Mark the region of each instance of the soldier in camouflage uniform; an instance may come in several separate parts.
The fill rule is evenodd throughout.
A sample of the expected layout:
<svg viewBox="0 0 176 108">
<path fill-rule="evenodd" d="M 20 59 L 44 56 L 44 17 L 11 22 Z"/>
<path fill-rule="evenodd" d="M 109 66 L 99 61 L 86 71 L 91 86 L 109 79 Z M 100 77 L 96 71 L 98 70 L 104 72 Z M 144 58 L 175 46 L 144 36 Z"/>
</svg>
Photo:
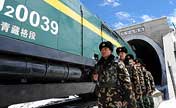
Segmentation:
<svg viewBox="0 0 176 108">
<path fill-rule="evenodd" d="M 140 82 L 140 84 L 142 92 L 143 103 L 145 108 L 149 108 L 150 106 L 150 102 L 148 97 L 147 92 L 145 81 L 145 79 L 143 71 L 141 67 L 142 61 L 141 59 L 137 59 L 135 60 L 136 66 L 136 68 L 139 76 Z"/>
<path fill-rule="evenodd" d="M 142 70 L 144 74 L 145 84 L 146 86 L 146 90 L 150 105 L 149 104 L 149 108 L 154 108 L 154 103 L 153 99 L 152 94 L 155 90 L 155 85 L 153 77 L 151 73 L 152 72 L 147 71 L 144 64 L 142 64 Z"/>
<path fill-rule="evenodd" d="M 129 54 L 127 55 L 126 55 L 125 59 L 125 63 L 126 67 L 128 70 L 129 71 L 132 84 L 132 88 L 135 94 L 136 104 L 137 104 L 137 108 L 145 108 L 143 102 L 142 96 L 142 92 L 140 84 L 139 76 L 137 71 L 136 68 L 133 55 Z"/>
<path fill-rule="evenodd" d="M 113 46 L 110 42 L 106 41 L 108 42 L 102 42 L 99 47 L 102 56 L 100 60 L 98 62 L 95 67 L 95 70 L 93 74 L 93 78 L 94 80 L 99 82 L 98 102 L 98 107 L 101 108 L 127 108 L 128 105 L 132 103 L 127 103 L 126 99 L 127 100 L 129 101 L 131 100 L 131 96 L 130 94 L 131 92 L 129 88 L 130 88 L 130 84 L 131 84 L 129 76 L 124 64 L 122 64 L 116 61 L 114 55 L 112 55 L 113 50 Z M 130 108 L 134 108 L 136 107 L 132 107 Z"/>
<path fill-rule="evenodd" d="M 125 58 L 127 54 L 127 49 L 124 47 L 120 47 L 116 49 L 116 52 L 119 56 L 119 63 L 123 64 L 124 66 L 125 62 Z M 132 103 L 128 105 L 128 108 L 132 108 L 133 106 L 137 107 L 136 103 L 135 94 L 132 88 L 132 82 L 131 80 L 131 85 L 128 86 L 131 88 L 127 88 L 130 90 L 128 91 L 132 91 L 130 93 L 131 97 L 131 101 L 130 99 L 129 103 Z M 128 67 L 127 69 L 125 65 L 125 67 L 129 75 L 130 78 L 131 75 L 129 74 L 131 74 L 129 70 L 128 71 Z M 126 101 L 128 102 L 128 100 Z"/>
</svg>

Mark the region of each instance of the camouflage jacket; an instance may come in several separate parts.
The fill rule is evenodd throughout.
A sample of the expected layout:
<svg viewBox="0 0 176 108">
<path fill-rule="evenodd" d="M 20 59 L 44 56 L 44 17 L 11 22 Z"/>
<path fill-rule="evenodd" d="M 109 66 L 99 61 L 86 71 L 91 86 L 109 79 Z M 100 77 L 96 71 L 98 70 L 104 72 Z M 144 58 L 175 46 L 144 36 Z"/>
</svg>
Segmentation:
<svg viewBox="0 0 176 108">
<path fill-rule="evenodd" d="M 100 87 L 108 87 L 103 85 L 105 84 L 106 86 L 106 84 L 110 85 L 109 88 L 113 88 L 115 87 L 116 88 L 119 90 L 120 90 L 121 96 L 118 98 L 123 97 L 123 100 L 127 101 L 131 107 L 132 108 L 136 108 L 132 106 L 134 105 L 133 104 L 134 100 L 131 98 L 133 98 L 131 81 L 130 78 L 130 76 L 127 69 L 126 70 L 125 64 L 121 61 L 117 61 L 113 55 L 112 55 L 106 60 L 105 60 L 102 58 L 100 59 L 95 67 L 95 72 L 98 73 L 99 77 L 98 80 L 99 78 L 98 82 L 100 83 Z M 111 84 L 109 83 L 113 83 L 112 85 L 116 84 L 116 86 L 113 86 L 111 87 Z"/>
<path fill-rule="evenodd" d="M 137 66 L 136 69 L 138 73 L 140 82 L 140 86 L 142 91 L 142 94 L 144 95 L 148 94 L 146 92 L 146 87 L 144 77 L 144 75 L 141 67 Z"/>
<path fill-rule="evenodd" d="M 117 61 L 116 63 L 114 58 L 116 58 L 112 55 L 106 60 L 103 58 L 101 58 L 98 62 L 95 67 L 95 71 L 93 72 L 98 73 L 98 81 L 101 87 L 106 87 L 104 86 L 108 87 L 119 87 L 119 80 L 117 76 L 118 76 L 117 68 L 118 64 Z M 110 85 L 108 86 L 108 84 L 112 84 Z M 106 85 L 107 83 L 107 86 Z"/>
<path fill-rule="evenodd" d="M 151 95 L 155 90 L 155 85 L 154 80 L 152 74 L 143 67 L 142 70 L 144 74 L 144 78 L 146 89 L 146 91 L 147 95 Z"/>
<path fill-rule="evenodd" d="M 128 70 L 129 71 L 132 84 L 132 88 L 134 93 L 135 93 L 135 98 L 138 99 L 142 96 L 142 92 L 140 84 L 140 81 L 137 69 L 136 68 L 134 65 L 126 65 L 126 67 Z"/>
</svg>

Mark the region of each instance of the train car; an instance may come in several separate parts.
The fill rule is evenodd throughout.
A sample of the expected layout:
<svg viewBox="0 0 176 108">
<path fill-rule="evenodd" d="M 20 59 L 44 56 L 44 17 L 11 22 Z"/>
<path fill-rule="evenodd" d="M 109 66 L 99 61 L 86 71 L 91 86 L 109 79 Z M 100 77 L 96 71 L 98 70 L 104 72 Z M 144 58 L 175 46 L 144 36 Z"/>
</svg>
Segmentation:
<svg viewBox="0 0 176 108">
<path fill-rule="evenodd" d="M 125 46 L 131 54 L 135 55 L 127 43 L 115 32 L 111 29 L 100 19 L 95 15 L 91 13 L 81 4 L 79 0 L 0 0 L 0 89 L 0 105 L 8 105 L 17 103 L 33 101 L 43 99 L 63 97 L 71 95 L 92 93 L 94 92 L 95 84 L 91 82 L 91 72 L 98 58 L 100 58 L 100 53 L 98 47 L 99 43 L 103 41 L 108 41 L 112 42 L 115 48 Z"/>
</svg>

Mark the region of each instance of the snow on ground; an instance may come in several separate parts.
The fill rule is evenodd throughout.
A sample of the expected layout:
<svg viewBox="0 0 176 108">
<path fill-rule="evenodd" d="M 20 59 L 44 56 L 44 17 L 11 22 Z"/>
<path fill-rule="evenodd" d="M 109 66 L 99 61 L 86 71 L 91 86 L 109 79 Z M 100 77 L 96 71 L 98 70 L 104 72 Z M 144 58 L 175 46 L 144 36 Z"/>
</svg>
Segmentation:
<svg viewBox="0 0 176 108">
<path fill-rule="evenodd" d="M 57 99 L 53 98 L 55 99 L 49 99 L 43 100 L 32 102 L 24 103 L 12 105 L 7 108 L 36 108 L 44 106 L 53 104 L 54 103 L 61 103 L 66 101 L 69 100 L 78 98 L 78 96 L 74 95 L 76 96 L 70 96 L 67 98 L 63 98 Z"/>
<path fill-rule="evenodd" d="M 174 98 L 171 99 L 166 101 L 164 101 L 160 104 L 158 108 L 176 108 L 176 99 Z"/>
<path fill-rule="evenodd" d="M 41 106 L 49 104 L 56 101 L 62 101 L 62 99 L 49 99 L 45 100 L 37 101 L 34 102 L 24 103 L 12 105 L 7 108 L 34 108 L 41 107 Z"/>
<path fill-rule="evenodd" d="M 66 101 L 67 99 L 67 101 L 71 99 L 71 100 L 74 99 L 79 98 L 79 97 L 75 95 L 76 96 L 71 96 L 67 98 L 54 99 L 50 99 L 38 101 L 26 103 L 23 103 L 9 106 L 8 108 L 36 108 L 47 105 L 51 105 L 53 103 L 58 103 L 62 102 L 61 103 Z M 162 98 L 161 92 L 160 92 L 156 90 L 153 96 L 154 96 L 155 108 L 176 108 L 176 99 L 174 98 L 173 98 L 169 100 L 163 101 Z M 97 106 L 93 106 L 95 107 L 91 107 L 94 108 L 98 108 Z"/>
</svg>

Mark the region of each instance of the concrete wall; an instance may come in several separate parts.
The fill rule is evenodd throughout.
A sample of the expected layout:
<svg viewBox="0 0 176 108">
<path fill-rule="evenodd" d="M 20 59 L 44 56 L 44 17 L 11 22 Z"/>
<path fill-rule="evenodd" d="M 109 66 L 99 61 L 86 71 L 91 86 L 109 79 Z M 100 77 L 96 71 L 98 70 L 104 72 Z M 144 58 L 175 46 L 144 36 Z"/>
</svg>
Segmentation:
<svg viewBox="0 0 176 108">
<path fill-rule="evenodd" d="M 121 37 L 124 38 L 127 36 L 132 35 L 144 35 L 150 38 L 156 42 L 161 48 L 163 48 L 162 37 L 164 36 L 171 31 L 171 30 L 168 25 L 167 22 L 167 17 L 163 17 L 163 18 L 153 20 L 146 22 L 145 22 L 138 24 L 123 28 L 115 30 L 118 34 L 120 34 Z"/>
<path fill-rule="evenodd" d="M 164 51 L 166 66 L 167 79 L 169 94 L 169 98 L 174 98 L 175 96 L 174 92 L 173 85 L 171 78 L 171 76 L 170 71 L 171 73 L 172 72 L 174 78 L 173 79 L 173 80 L 176 84 L 176 57 L 174 53 L 174 51 L 176 51 L 174 44 L 175 42 L 176 44 L 176 32 L 174 31 L 167 34 L 167 35 L 163 37 Z M 171 72 L 169 69 L 169 65 L 171 70 Z"/>
</svg>

